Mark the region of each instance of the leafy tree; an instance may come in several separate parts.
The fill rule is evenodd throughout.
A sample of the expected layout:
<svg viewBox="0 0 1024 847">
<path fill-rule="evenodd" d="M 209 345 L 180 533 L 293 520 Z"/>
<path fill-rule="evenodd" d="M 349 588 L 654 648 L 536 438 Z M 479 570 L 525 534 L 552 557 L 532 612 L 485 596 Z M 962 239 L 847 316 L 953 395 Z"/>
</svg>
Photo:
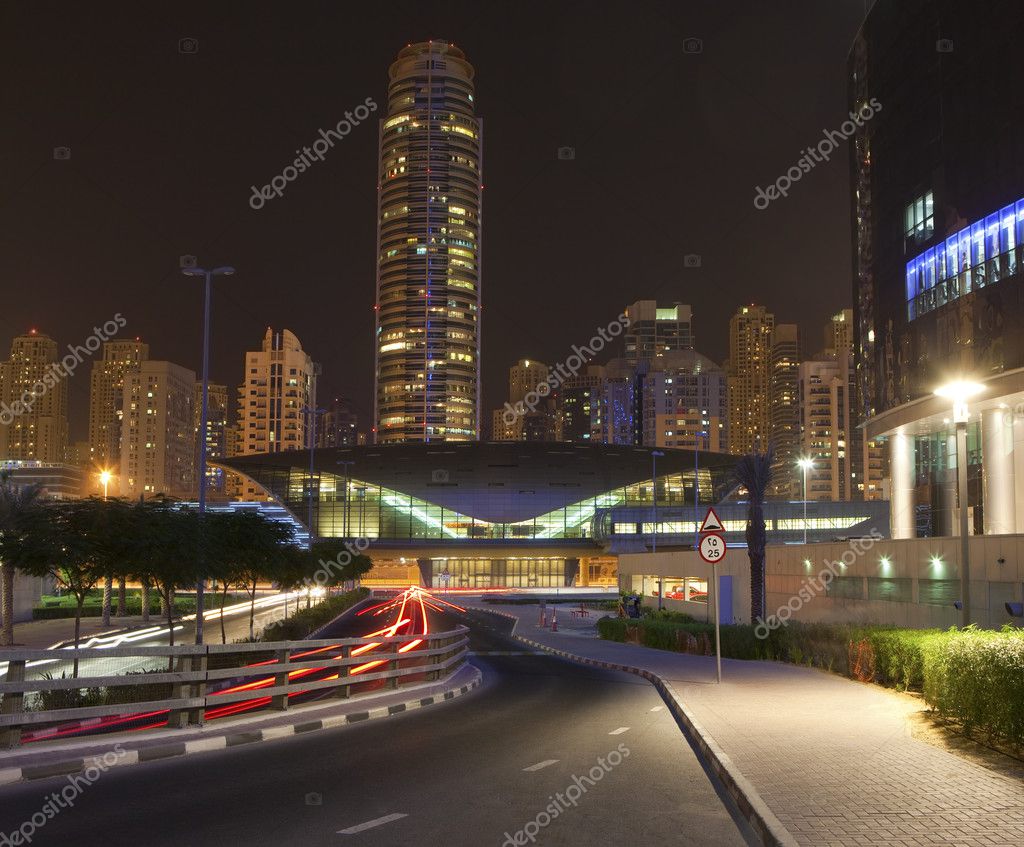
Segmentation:
<svg viewBox="0 0 1024 847">
<path fill-rule="evenodd" d="M 316 564 L 311 571 L 313 580 L 320 586 L 330 589 L 341 587 L 346 588 L 350 587 L 347 583 L 354 585 L 359 578 L 373 568 L 372 560 L 366 555 L 353 551 L 351 544 L 339 538 L 320 539 L 312 545 L 311 558 Z"/>
<path fill-rule="evenodd" d="M 42 508 L 42 489 L 39 485 L 16 486 L 7 471 L 0 472 L 0 616 L 2 623 L 0 630 L 0 646 L 11 646 L 14 642 L 14 580 L 17 567 L 13 561 L 21 556 L 19 546 L 22 542 L 22 528 L 26 519 Z"/>
<path fill-rule="evenodd" d="M 174 646 L 174 596 L 178 589 L 194 586 L 199 576 L 200 517 L 197 513 L 174 508 L 168 501 L 158 499 L 140 503 L 131 507 L 129 556 L 133 577 L 143 583 L 144 604 L 148 601 L 146 585 L 157 589 L 166 615 L 170 642 Z"/>
<path fill-rule="evenodd" d="M 755 623 L 764 618 L 766 597 L 765 582 L 766 532 L 763 508 L 766 494 L 771 483 L 772 473 L 773 452 L 770 448 L 766 453 L 751 452 L 740 459 L 735 470 L 736 479 L 748 492 L 748 510 L 746 534 L 747 551 L 750 562 L 751 584 L 751 622 Z"/>
</svg>

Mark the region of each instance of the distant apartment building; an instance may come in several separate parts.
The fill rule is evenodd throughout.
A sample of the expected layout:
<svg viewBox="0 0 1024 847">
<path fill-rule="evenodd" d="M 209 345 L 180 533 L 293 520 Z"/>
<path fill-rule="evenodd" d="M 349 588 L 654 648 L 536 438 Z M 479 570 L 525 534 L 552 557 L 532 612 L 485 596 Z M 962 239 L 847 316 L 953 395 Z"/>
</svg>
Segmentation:
<svg viewBox="0 0 1024 847">
<path fill-rule="evenodd" d="M 158 495 L 193 500 L 197 493 L 195 420 L 194 405 L 196 375 L 191 370 L 167 361 L 146 360 L 139 363 L 139 367 L 124 374 L 121 432 L 120 494 L 129 499 L 147 498 Z"/>
<path fill-rule="evenodd" d="M 655 300 L 641 300 L 628 306 L 626 312 L 630 322 L 624 333 L 624 358 L 633 365 L 648 363 L 654 368 L 658 359 L 671 352 L 683 350 L 692 350 L 694 346 L 691 306 L 675 303 L 669 306 L 659 306 Z"/>
<path fill-rule="evenodd" d="M 556 409 L 556 391 L 548 383 L 549 369 L 547 365 L 534 359 L 522 359 L 510 368 L 508 402 L 500 409 L 493 410 L 491 436 L 494 441 L 559 441 L 559 430 Z M 538 390 L 541 385 L 547 386 L 543 394 Z"/>
<path fill-rule="evenodd" d="M 764 452 L 769 448 L 771 431 L 770 400 L 770 374 L 771 344 L 775 321 L 774 315 L 762 306 L 753 304 L 739 308 L 729 322 L 729 358 L 727 363 L 728 419 L 728 446 L 731 453 L 746 454 L 753 451 Z"/>
<path fill-rule="evenodd" d="M 349 398 L 342 397 L 334 399 L 323 415 L 322 422 L 317 438 L 318 446 L 329 448 L 355 446 L 359 445 L 358 417 Z"/>
<path fill-rule="evenodd" d="M 286 329 L 279 331 L 267 328 L 260 350 L 245 353 L 245 379 L 238 389 L 236 414 L 237 418 L 235 456 L 307 449 L 307 417 L 303 412 L 311 400 L 314 364 L 294 334 Z M 234 493 L 237 498 L 247 500 L 266 499 L 263 489 L 244 480 Z"/>
<path fill-rule="evenodd" d="M 799 398 L 799 369 L 801 361 L 800 337 L 797 324 L 776 324 L 772 332 L 769 372 L 769 399 L 770 441 L 774 457 L 772 487 L 774 496 L 792 499 L 799 497 L 801 479 L 797 461 L 799 457 L 801 425 Z"/>
<path fill-rule="evenodd" d="M 624 359 L 614 359 L 605 365 L 588 365 L 583 373 L 567 378 L 559 389 L 558 404 L 562 441 L 630 445 L 639 443 L 642 437 L 640 400 L 642 387 L 639 383 L 636 369 Z"/>
<path fill-rule="evenodd" d="M 811 360 L 801 363 L 799 373 L 801 420 L 801 453 L 813 462 L 807 474 L 808 498 L 828 500 L 882 499 L 883 458 L 881 446 L 866 439 L 857 419 L 856 376 L 853 357 L 852 309 L 837 312 L 826 324 L 824 333 L 825 349 Z"/>
<path fill-rule="evenodd" d="M 706 450 L 724 452 L 727 448 L 727 396 L 725 371 L 708 358 L 692 350 L 679 350 L 666 353 L 651 366 L 652 370 L 641 376 L 643 404 L 642 424 L 643 446 Z"/>
<path fill-rule="evenodd" d="M 212 464 L 229 455 L 228 390 L 227 385 L 210 383 L 208 387 L 208 405 L 206 439 L 207 476 L 206 489 L 208 497 L 223 497 L 226 493 L 225 470 Z M 199 445 L 202 440 L 202 381 L 195 383 L 193 403 L 195 440 L 198 460 Z"/>
<path fill-rule="evenodd" d="M 115 478 L 120 475 L 122 418 L 124 405 L 123 389 L 125 374 L 138 369 L 141 363 L 149 358 L 149 345 L 137 339 L 108 341 L 103 344 L 102 357 L 93 362 L 90 379 L 88 438 L 89 450 L 88 460 L 90 469 L 97 474 L 104 471 L 111 473 Z M 92 488 L 98 493 L 99 489 L 93 480 Z"/>
<path fill-rule="evenodd" d="M 65 462 L 68 449 L 67 380 L 58 362 L 57 343 L 47 335 L 33 331 L 13 338 L 9 360 L 0 362 L 0 461 L 21 461 L 60 464 Z"/>
</svg>

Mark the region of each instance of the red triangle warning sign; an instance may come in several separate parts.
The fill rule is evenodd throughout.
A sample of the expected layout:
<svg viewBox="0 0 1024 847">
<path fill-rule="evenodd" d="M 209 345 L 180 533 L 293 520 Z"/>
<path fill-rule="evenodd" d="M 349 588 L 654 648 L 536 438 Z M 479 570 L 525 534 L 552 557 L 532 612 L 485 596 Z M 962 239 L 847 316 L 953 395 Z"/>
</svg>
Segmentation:
<svg viewBox="0 0 1024 847">
<path fill-rule="evenodd" d="M 705 533 L 724 532 L 724 527 L 721 521 L 712 507 L 710 507 L 700 528 L 699 533 Z"/>
</svg>

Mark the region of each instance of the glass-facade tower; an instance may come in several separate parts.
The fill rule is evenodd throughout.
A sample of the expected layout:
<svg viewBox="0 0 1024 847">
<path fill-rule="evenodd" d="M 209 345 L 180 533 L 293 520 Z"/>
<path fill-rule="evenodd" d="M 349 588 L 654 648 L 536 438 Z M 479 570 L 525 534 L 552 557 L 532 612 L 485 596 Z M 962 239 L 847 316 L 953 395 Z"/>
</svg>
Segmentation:
<svg viewBox="0 0 1024 847">
<path fill-rule="evenodd" d="M 375 441 L 382 444 L 440 441 L 469 441 L 479 439 L 480 377 L 480 309 L 482 165 L 482 125 L 475 115 L 473 69 L 462 51 L 444 40 L 406 45 L 390 68 L 387 110 L 380 123 L 375 354 Z"/>
</svg>

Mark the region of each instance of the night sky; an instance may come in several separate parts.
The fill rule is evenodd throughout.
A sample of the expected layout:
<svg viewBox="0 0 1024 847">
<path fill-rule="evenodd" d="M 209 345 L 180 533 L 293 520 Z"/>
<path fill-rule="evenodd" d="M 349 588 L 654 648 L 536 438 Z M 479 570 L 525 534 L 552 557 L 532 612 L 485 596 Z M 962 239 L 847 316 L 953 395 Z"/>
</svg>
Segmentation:
<svg viewBox="0 0 1024 847">
<path fill-rule="evenodd" d="M 635 299 L 676 300 L 694 305 L 697 349 L 719 362 L 726 355 L 728 318 L 741 302 L 764 302 L 781 322 L 800 323 L 808 355 L 820 348 L 821 323 L 851 300 L 847 151 L 838 151 L 762 212 L 753 207 L 756 186 L 771 183 L 846 115 L 846 55 L 864 13 L 864 0 L 628 3 L 476 2 L 5 3 L 0 9 L 0 241 L 3 247 L 0 353 L 6 359 L 11 337 L 35 326 L 65 344 L 82 344 L 96 326 L 120 313 L 129 321 L 121 336 L 148 340 L 152 356 L 200 369 L 202 284 L 179 274 L 178 255 L 195 253 L 203 265 L 233 264 L 239 273 L 216 281 L 211 379 L 235 387 L 243 377 L 243 351 L 257 348 L 267 325 L 290 328 L 324 369 L 319 400 L 351 395 L 367 429 L 372 394 L 377 128 L 374 114 L 258 212 L 249 207 L 250 186 L 268 183 L 326 128 L 369 97 L 385 105 L 388 66 L 405 43 L 432 38 L 453 40 L 476 66 L 478 114 L 485 120 L 483 311 L 484 432 L 505 395 L 508 365 L 522 356 L 557 364 Z M 89 366 L 70 379 L 72 438 L 85 438 Z M 701 39 L 702 53 L 684 52 L 686 38 Z M 573 162 L 556 158 L 560 146 L 576 147 Z M 700 268 L 683 266 L 685 254 L 700 254 Z M 196 52 L 180 52 L 180 39 L 196 39 Z M 54 147 L 70 147 L 71 159 L 54 159 Z"/>
</svg>

